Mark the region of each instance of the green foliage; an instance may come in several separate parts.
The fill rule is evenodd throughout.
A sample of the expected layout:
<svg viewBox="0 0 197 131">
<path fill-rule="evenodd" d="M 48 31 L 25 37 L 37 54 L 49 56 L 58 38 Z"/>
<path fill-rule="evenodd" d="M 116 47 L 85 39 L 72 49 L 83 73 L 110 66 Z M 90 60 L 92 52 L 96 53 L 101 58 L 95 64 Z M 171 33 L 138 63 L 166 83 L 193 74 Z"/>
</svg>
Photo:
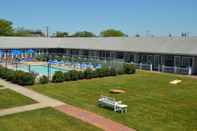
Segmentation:
<svg viewBox="0 0 197 131">
<path fill-rule="evenodd" d="M 81 79 L 85 79 L 85 76 L 84 71 L 79 71 L 79 78 Z"/>
<path fill-rule="evenodd" d="M 140 37 L 140 34 L 136 34 L 135 37 L 138 38 Z"/>
<path fill-rule="evenodd" d="M 110 68 L 110 72 L 109 70 L 110 74 L 110 76 L 116 76 L 117 74 L 117 72 L 115 68 Z"/>
<path fill-rule="evenodd" d="M 12 22 L 4 19 L 0 19 L 0 36 L 9 36 L 13 35 L 13 31 Z"/>
<path fill-rule="evenodd" d="M 96 70 L 96 73 L 98 77 L 101 77 L 110 76 L 110 71 L 109 67 L 105 66 L 101 68 Z"/>
<path fill-rule="evenodd" d="M 71 76 L 69 72 L 65 72 L 64 75 L 64 80 L 67 81 L 71 81 Z"/>
<path fill-rule="evenodd" d="M 39 83 L 42 84 L 47 84 L 49 81 L 48 77 L 44 75 L 39 78 Z"/>
<path fill-rule="evenodd" d="M 76 32 L 76 33 L 71 36 L 73 37 L 96 37 L 96 35 L 94 33 L 86 31 L 81 31 L 83 32 Z"/>
<path fill-rule="evenodd" d="M 93 78 L 93 70 L 89 68 L 85 70 L 84 73 L 84 77 L 85 79 L 89 79 Z"/>
<path fill-rule="evenodd" d="M 72 70 L 64 73 L 60 72 L 56 72 L 53 76 L 53 82 L 57 82 L 70 81 L 74 81 L 84 79 L 90 79 L 100 77 L 115 76 L 121 74 L 134 74 L 135 72 L 135 66 L 134 66 L 130 64 L 126 64 L 117 70 L 113 67 L 103 66 L 103 67 L 99 69 L 93 70 L 89 68 L 83 71 L 80 71 Z"/>
<path fill-rule="evenodd" d="M 7 74 L 5 79 L 8 81 L 12 81 L 13 80 L 15 75 L 15 71 L 8 69 L 6 73 Z"/>
<path fill-rule="evenodd" d="M 102 31 L 100 34 L 100 36 L 105 37 L 125 37 L 126 36 L 122 31 L 113 29 L 109 29 Z"/>
<path fill-rule="evenodd" d="M 50 58 L 46 55 L 39 55 L 35 57 L 37 58 L 36 59 L 39 61 L 46 61 Z"/>
<path fill-rule="evenodd" d="M 56 32 L 54 35 L 54 37 L 61 37 L 59 38 L 64 37 L 68 37 L 69 34 L 66 32 Z"/>
<path fill-rule="evenodd" d="M 4 79 L 6 79 L 7 73 L 7 69 L 3 67 L 1 67 L 0 70 L 0 77 Z"/>
<path fill-rule="evenodd" d="M 31 73 L 27 73 L 22 71 L 15 71 L 11 69 L 7 69 L 4 67 L 0 66 L 0 78 L 2 78 L 8 81 L 10 81 L 17 84 L 25 86 L 26 85 L 33 85 L 35 80 L 35 78 Z"/>
<path fill-rule="evenodd" d="M 125 64 L 123 68 L 124 68 L 124 73 L 129 74 L 134 74 L 136 71 L 136 67 L 132 64 Z"/>
<path fill-rule="evenodd" d="M 75 81 L 80 79 L 80 73 L 79 72 L 75 70 L 70 70 L 72 71 L 69 71 L 71 79 L 71 80 Z"/>
<path fill-rule="evenodd" d="M 44 33 L 40 30 L 36 30 L 26 29 L 22 27 L 20 28 L 16 28 L 13 35 L 16 36 L 25 36 L 29 37 L 36 36 L 44 36 Z"/>
<path fill-rule="evenodd" d="M 35 81 L 35 79 L 31 73 L 29 73 L 21 71 L 16 71 L 14 77 L 13 76 L 12 82 L 23 86 L 29 85 L 33 85 Z"/>
<path fill-rule="evenodd" d="M 60 71 L 56 71 L 54 75 L 53 74 L 52 82 L 57 83 L 62 82 L 66 79 L 64 77 L 64 73 Z"/>
</svg>

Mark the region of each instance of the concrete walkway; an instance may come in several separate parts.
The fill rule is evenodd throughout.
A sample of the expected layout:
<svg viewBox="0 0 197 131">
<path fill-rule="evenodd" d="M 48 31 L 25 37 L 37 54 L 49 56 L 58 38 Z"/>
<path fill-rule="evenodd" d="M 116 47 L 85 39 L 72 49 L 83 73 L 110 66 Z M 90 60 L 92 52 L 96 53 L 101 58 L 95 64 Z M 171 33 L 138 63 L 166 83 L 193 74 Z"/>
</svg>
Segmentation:
<svg viewBox="0 0 197 131">
<path fill-rule="evenodd" d="M 15 84 L 10 83 L 1 79 L 0 80 L 1 85 L 2 85 L 6 88 L 16 91 L 16 92 L 21 94 L 34 100 L 38 102 L 46 105 L 47 106 L 53 107 L 61 105 L 65 104 L 64 103 L 55 99 L 49 97 L 41 94 L 29 89 L 23 87 Z"/>
<path fill-rule="evenodd" d="M 21 86 L 10 83 L 1 79 L 0 78 L 0 82 L 4 87 L 15 91 L 38 102 L 37 104 L 22 106 L 6 109 L 0 110 L 0 116 L 2 116 L 14 114 L 16 113 L 29 111 L 43 108 L 47 107 L 51 107 L 55 109 L 73 117 L 81 120 L 97 127 L 102 129 L 106 131 L 135 131 L 135 130 L 121 124 L 105 118 L 94 113 L 66 104 L 60 101 L 49 97 L 38 93 L 34 91 Z"/>
<path fill-rule="evenodd" d="M 8 88 L 2 87 L 0 87 L 0 90 L 4 90 Z"/>
<path fill-rule="evenodd" d="M 21 86 L 14 84 L 8 82 L 1 79 L 0 80 L 1 85 L 3 85 L 5 89 L 9 89 L 15 91 L 20 94 L 21 94 L 38 102 L 37 104 L 33 104 L 29 105 L 14 107 L 15 108 L 1 109 L 0 112 L 0 116 L 2 116 L 14 114 L 22 112 L 24 112 L 39 109 L 49 107 L 54 107 L 59 106 L 64 104 L 66 104 L 62 102 L 55 99 L 53 99 L 47 96 L 43 95 L 31 90 Z"/>
<path fill-rule="evenodd" d="M 29 105 L 16 107 L 12 108 L 4 109 L 0 110 L 0 117 L 3 116 L 14 114 L 18 113 L 23 112 L 34 110 L 43 108 L 48 107 L 46 105 L 41 103 L 36 103 L 38 104 L 33 104 Z"/>
</svg>

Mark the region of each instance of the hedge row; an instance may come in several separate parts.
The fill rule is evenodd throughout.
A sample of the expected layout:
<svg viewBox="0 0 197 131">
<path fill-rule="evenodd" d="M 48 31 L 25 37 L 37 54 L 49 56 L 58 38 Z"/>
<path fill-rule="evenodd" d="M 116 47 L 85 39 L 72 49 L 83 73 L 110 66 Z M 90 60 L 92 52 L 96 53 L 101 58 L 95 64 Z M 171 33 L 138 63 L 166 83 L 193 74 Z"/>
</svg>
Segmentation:
<svg viewBox="0 0 197 131">
<path fill-rule="evenodd" d="M 18 84 L 23 86 L 28 85 L 33 85 L 35 80 L 35 76 L 34 78 L 33 74 L 21 71 L 15 71 L 11 69 L 8 69 L 4 67 L 0 66 L 0 78 L 4 79 L 13 83 Z"/>
<path fill-rule="evenodd" d="M 68 72 L 64 73 L 60 71 L 55 72 L 54 76 L 53 74 L 52 82 L 59 83 L 57 82 L 70 81 L 74 81 L 84 79 L 88 79 L 102 77 L 110 76 L 114 76 L 122 74 L 134 74 L 136 70 L 135 66 L 131 64 L 125 64 L 122 69 L 116 70 L 115 68 L 103 67 L 99 69 L 94 70 L 90 69 L 86 69 L 85 71 L 80 71 L 72 70 Z"/>
</svg>

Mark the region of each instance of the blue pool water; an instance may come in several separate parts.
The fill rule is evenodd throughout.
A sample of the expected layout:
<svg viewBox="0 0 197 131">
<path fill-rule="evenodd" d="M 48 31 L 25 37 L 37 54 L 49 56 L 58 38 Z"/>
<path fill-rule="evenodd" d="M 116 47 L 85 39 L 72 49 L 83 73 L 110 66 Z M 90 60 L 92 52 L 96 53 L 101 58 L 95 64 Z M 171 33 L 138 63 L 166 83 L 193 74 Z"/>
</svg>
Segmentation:
<svg viewBox="0 0 197 131">
<path fill-rule="evenodd" d="M 33 72 L 43 75 L 46 75 L 47 77 L 48 73 L 48 67 L 43 65 L 31 65 L 30 67 L 30 71 Z M 67 70 L 62 69 L 54 67 L 51 67 L 50 70 L 50 74 L 52 75 L 57 71 L 67 72 Z M 29 72 L 29 66 L 25 65 L 23 66 L 21 66 L 17 68 L 17 70 L 21 70 L 27 72 Z"/>
</svg>

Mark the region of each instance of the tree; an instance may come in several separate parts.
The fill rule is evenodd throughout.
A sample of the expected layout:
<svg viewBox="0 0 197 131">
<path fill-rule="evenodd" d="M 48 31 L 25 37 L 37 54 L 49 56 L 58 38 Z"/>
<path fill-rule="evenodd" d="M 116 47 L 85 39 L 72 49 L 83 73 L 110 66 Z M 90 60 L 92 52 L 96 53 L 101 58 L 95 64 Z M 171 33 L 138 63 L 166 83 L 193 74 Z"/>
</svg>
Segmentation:
<svg viewBox="0 0 197 131">
<path fill-rule="evenodd" d="M 100 36 L 105 37 L 126 37 L 127 35 L 122 32 L 123 31 L 112 29 L 108 29 L 103 31 L 100 33 Z"/>
<path fill-rule="evenodd" d="M 96 35 L 94 33 L 86 31 L 81 31 L 83 32 L 76 32 L 76 33 L 71 36 L 73 37 L 96 37 Z"/>
<path fill-rule="evenodd" d="M 54 37 L 68 37 L 69 34 L 66 32 L 56 32 L 54 35 Z"/>
<path fill-rule="evenodd" d="M 4 19 L 0 19 L 0 36 L 9 36 L 13 35 L 13 31 L 12 22 Z"/>
<path fill-rule="evenodd" d="M 136 34 L 135 37 L 138 38 L 140 37 L 140 34 Z"/>
<path fill-rule="evenodd" d="M 18 27 L 20 28 L 16 28 L 14 31 L 14 36 L 25 36 L 29 37 L 27 36 L 32 37 L 39 37 L 44 36 L 44 33 L 40 30 L 35 30 L 35 31 L 30 29 L 26 29 L 22 27 Z"/>
</svg>

